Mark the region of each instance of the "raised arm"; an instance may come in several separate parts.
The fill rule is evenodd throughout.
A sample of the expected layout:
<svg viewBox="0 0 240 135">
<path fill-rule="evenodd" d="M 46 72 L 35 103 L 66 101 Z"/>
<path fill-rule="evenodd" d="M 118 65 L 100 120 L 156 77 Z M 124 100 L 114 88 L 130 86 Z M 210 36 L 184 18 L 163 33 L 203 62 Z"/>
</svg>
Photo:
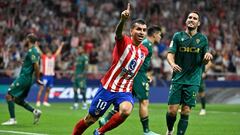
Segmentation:
<svg viewBox="0 0 240 135">
<path fill-rule="evenodd" d="M 117 26 L 115 31 L 116 37 L 117 39 L 121 39 L 123 37 L 122 33 L 124 25 L 126 21 L 130 16 L 130 3 L 128 3 L 128 5 L 127 9 L 122 12 L 121 14 L 121 18 Z"/>
<path fill-rule="evenodd" d="M 56 56 L 60 54 L 64 44 L 64 42 L 61 42 L 60 45 L 55 53 L 55 57 Z"/>
</svg>

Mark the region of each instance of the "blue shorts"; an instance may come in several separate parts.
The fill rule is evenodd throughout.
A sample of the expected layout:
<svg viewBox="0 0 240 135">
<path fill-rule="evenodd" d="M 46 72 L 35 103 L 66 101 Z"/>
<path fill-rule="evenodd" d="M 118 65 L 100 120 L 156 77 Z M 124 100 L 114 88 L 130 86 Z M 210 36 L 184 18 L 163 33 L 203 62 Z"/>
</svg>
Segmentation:
<svg viewBox="0 0 240 135">
<path fill-rule="evenodd" d="M 111 104 L 113 104 L 115 109 L 118 110 L 119 110 L 119 106 L 122 102 L 127 101 L 131 103 L 134 107 L 134 103 L 132 93 L 128 92 L 111 92 L 103 88 L 103 86 L 101 85 L 98 90 L 95 96 L 92 101 L 91 105 L 89 109 L 89 113 L 91 116 L 100 117 L 107 111 Z"/>
<path fill-rule="evenodd" d="M 43 75 L 41 78 L 41 80 L 44 84 L 45 88 L 46 87 L 52 88 L 53 87 L 54 77 L 55 76 L 51 76 Z"/>
</svg>

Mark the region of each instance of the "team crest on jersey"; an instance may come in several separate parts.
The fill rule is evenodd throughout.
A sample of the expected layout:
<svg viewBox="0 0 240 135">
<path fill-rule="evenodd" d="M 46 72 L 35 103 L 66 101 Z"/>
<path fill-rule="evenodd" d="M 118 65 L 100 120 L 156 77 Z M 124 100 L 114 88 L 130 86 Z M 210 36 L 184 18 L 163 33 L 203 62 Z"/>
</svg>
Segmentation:
<svg viewBox="0 0 240 135">
<path fill-rule="evenodd" d="M 144 57 L 144 53 L 142 51 L 140 57 L 142 60 Z"/>
<path fill-rule="evenodd" d="M 33 54 L 31 57 L 32 60 L 35 60 L 36 58 L 35 54 L 34 56 Z"/>
<path fill-rule="evenodd" d="M 134 70 L 137 64 L 136 60 L 134 59 L 132 59 L 129 65 L 129 70 L 132 71 Z"/>
<path fill-rule="evenodd" d="M 201 39 L 196 39 L 196 43 L 199 44 L 200 40 Z"/>
</svg>

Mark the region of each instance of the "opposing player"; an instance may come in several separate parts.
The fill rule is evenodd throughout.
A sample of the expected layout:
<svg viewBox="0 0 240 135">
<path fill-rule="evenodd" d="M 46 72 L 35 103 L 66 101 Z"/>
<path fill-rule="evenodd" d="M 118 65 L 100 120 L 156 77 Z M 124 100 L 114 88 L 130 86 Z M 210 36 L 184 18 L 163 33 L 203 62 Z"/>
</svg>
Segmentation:
<svg viewBox="0 0 240 135">
<path fill-rule="evenodd" d="M 102 116 L 110 106 L 112 103 L 118 112 L 114 114 L 111 118 L 105 125 L 100 128 L 95 130 L 93 134 L 98 135 L 104 134 L 104 133 L 113 129 L 123 123 L 126 119 L 131 113 L 133 108 L 133 102 L 132 91 L 133 79 L 143 63 L 144 60 L 148 53 L 147 48 L 141 44 L 142 40 L 145 38 L 147 29 L 146 23 L 142 20 L 136 20 L 131 23 L 131 27 L 130 31 L 131 37 L 122 34 L 123 28 L 125 23 L 130 16 L 130 4 L 128 4 L 128 8 L 121 13 L 121 18 L 115 32 L 116 36 L 115 38 L 116 42 L 112 55 L 113 59 L 112 64 L 110 68 L 105 75 L 101 80 L 101 84 L 96 95 L 92 101 L 89 111 L 86 117 L 80 120 L 76 125 L 73 132 L 73 135 L 81 135 L 87 128 L 98 120 L 98 118 Z"/>
<path fill-rule="evenodd" d="M 79 108 L 78 100 L 78 89 L 80 89 L 80 93 L 81 93 L 83 99 L 82 100 L 82 109 L 87 109 L 86 96 L 86 86 L 87 88 L 86 81 L 86 77 L 88 65 L 88 56 L 84 54 L 84 49 L 81 47 L 79 47 L 78 50 L 78 55 L 75 61 L 75 71 L 73 77 L 73 81 L 74 99 L 74 103 L 71 109 L 75 110 Z"/>
<path fill-rule="evenodd" d="M 62 41 L 58 48 L 56 52 L 54 53 L 53 54 L 49 47 L 47 50 L 46 54 L 42 53 L 42 52 L 39 48 L 39 50 L 41 57 L 41 71 L 43 75 L 41 78 L 41 81 L 45 84 L 41 86 L 40 85 L 38 93 L 37 98 L 36 106 L 39 107 L 41 104 L 40 98 L 41 98 L 42 93 L 44 89 L 44 87 L 46 87 L 46 91 L 44 96 L 43 105 L 49 107 L 50 105 L 48 101 L 48 98 L 50 90 L 53 86 L 55 72 L 55 62 L 56 58 L 60 53 L 64 44 Z"/>
<path fill-rule="evenodd" d="M 152 48 L 154 44 L 158 44 L 160 42 L 161 36 L 161 28 L 157 26 L 151 26 L 148 28 L 146 40 L 145 38 L 142 43 L 146 48 L 147 48 L 149 53 L 148 54 L 144 61 L 144 62 L 139 71 L 134 79 L 133 88 L 133 95 L 137 97 L 139 101 L 139 112 L 140 120 L 142 124 L 144 135 L 158 135 L 158 134 L 151 131 L 150 132 L 149 125 L 148 111 L 149 101 L 149 81 L 152 80 L 151 77 L 151 72 L 152 71 L 148 72 L 149 70 L 150 64 L 153 48 Z M 107 115 L 107 116 L 100 119 L 99 122 L 100 127 L 104 125 L 117 111 L 113 109 Z"/>
<path fill-rule="evenodd" d="M 171 135 L 173 134 L 173 127 L 176 120 L 177 111 L 180 104 L 182 105 L 181 112 L 181 116 L 179 122 L 178 121 L 177 135 L 184 135 L 187 128 L 188 124 L 189 115 L 191 111 L 191 108 L 195 106 L 197 92 L 198 92 L 200 84 L 203 66 L 207 63 L 212 59 L 212 55 L 208 51 L 208 40 L 206 36 L 198 32 L 198 28 L 200 25 L 200 16 L 198 12 L 194 11 L 189 13 L 186 22 L 186 30 L 182 32 L 176 32 L 174 35 L 170 45 L 169 51 L 167 55 L 167 59 L 169 63 L 173 70 L 172 80 L 169 93 L 168 106 L 168 110 L 166 115 L 166 119 L 168 130 L 166 134 Z"/>
<path fill-rule="evenodd" d="M 8 104 L 8 108 L 10 116 L 10 119 L 2 124 L 3 125 L 13 125 L 17 124 L 17 122 L 15 118 L 15 112 L 14 103 L 15 103 L 23 107 L 27 110 L 33 113 L 34 117 L 34 121 L 33 124 L 39 123 L 38 122 L 41 115 L 41 111 L 37 109 L 35 109 L 28 103 L 25 100 L 29 92 L 34 78 L 32 77 L 34 72 L 36 81 L 39 85 L 43 85 L 43 84 L 40 79 L 39 74 L 39 62 L 40 56 L 38 50 L 38 46 L 37 37 L 33 34 L 28 34 L 26 38 L 26 42 L 29 48 L 29 49 L 24 59 L 21 71 L 19 77 L 11 84 L 7 94 L 6 95 L 6 99 Z"/>
</svg>

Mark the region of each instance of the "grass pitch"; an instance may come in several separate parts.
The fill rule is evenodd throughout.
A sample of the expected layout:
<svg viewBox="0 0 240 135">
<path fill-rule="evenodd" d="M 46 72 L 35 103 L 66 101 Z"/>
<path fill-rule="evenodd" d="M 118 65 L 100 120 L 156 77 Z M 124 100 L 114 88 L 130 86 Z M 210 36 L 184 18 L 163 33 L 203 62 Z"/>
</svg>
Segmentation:
<svg viewBox="0 0 240 135">
<path fill-rule="evenodd" d="M 12 126 L 0 126 L 0 135 L 12 135 L 21 134 L 19 132 L 25 132 L 22 135 L 30 133 L 44 134 L 53 135 L 71 135 L 74 126 L 79 119 L 85 116 L 88 110 L 83 110 L 79 109 L 74 111 L 70 109 L 71 103 L 53 103 L 51 107 L 40 107 L 43 113 L 38 125 L 33 125 L 33 115 L 29 112 L 15 104 L 16 110 L 16 117 L 19 124 Z M 198 104 L 193 110 L 190 116 L 189 125 L 186 134 L 187 135 L 240 135 L 240 105 L 214 104 L 207 104 L 207 116 L 198 116 L 200 104 Z M 130 117 L 121 125 L 115 129 L 105 134 L 109 135 L 141 135 L 143 134 L 141 125 L 138 114 L 138 103 L 136 103 L 133 111 Z M 155 132 L 165 135 L 166 130 L 165 113 L 166 115 L 167 105 L 165 104 L 150 104 L 149 113 L 150 125 L 150 129 Z M 9 119 L 9 116 L 6 103 L 0 103 L 0 123 L 1 123 Z M 91 135 L 96 128 L 98 127 L 98 123 L 96 123 L 85 131 L 84 135 Z M 16 132 L 14 133 L 6 133 L 6 131 Z M 175 130 L 177 125 L 178 119 L 175 124 Z M 178 117 L 179 120 L 179 114 Z"/>
</svg>

